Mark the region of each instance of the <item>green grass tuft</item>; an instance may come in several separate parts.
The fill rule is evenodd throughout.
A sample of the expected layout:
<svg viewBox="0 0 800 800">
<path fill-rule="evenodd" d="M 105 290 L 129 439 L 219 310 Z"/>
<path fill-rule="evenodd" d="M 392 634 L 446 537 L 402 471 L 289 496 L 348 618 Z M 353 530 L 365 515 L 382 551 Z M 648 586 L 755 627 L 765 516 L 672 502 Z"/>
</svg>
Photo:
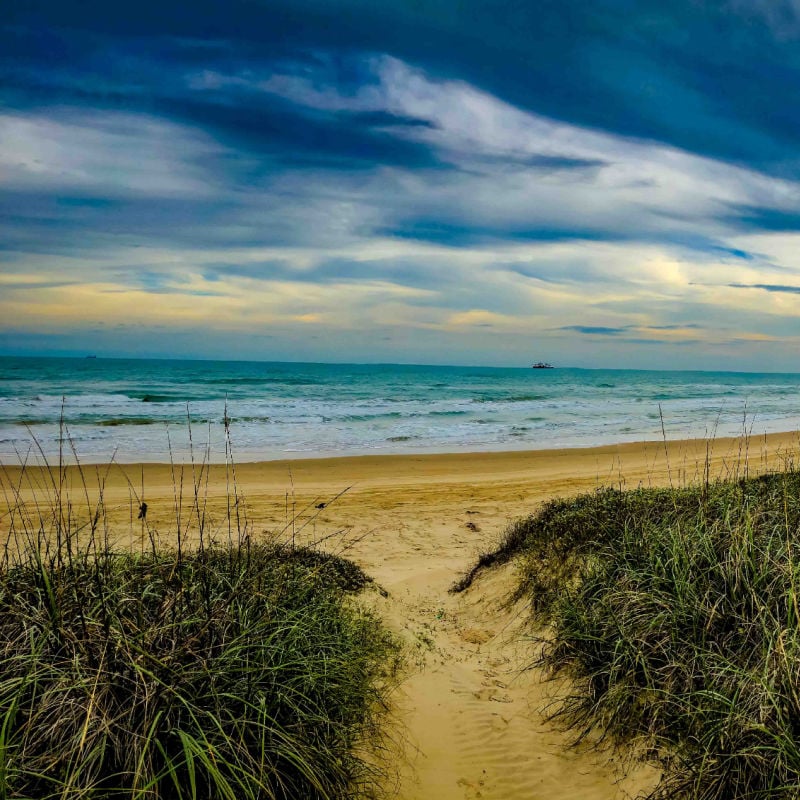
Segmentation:
<svg viewBox="0 0 800 800">
<path fill-rule="evenodd" d="M 598 734 L 657 755 L 664 777 L 649 797 L 718 800 L 797 798 L 800 787 L 800 473 L 790 472 L 682 489 L 602 490 L 573 499 L 549 502 L 540 513 L 516 523 L 508 534 L 514 550 L 521 554 L 520 594 L 529 597 L 535 617 L 550 624 L 540 662 L 553 674 L 569 676 L 575 688 L 554 710 L 554 716 L 581 737 Z"/>
<path fill-rule="evenodd" d="M 105 475 L 97 469 L 98 487 L 88 487 L 84 469 L 76 463 L 80 486 L 73 488 L 61 455 L 58 465 L 37 473 L 23 462 L 18 472 L 0 470 L 0 539 L 0 799 L 63 800 L 336 800 L 377 796 L 384 778 L 384 747 L 391 748 L 383 723 L 400 653 L 395 638 L 351 595 L 371 582 L 361 569 L 344 558 L 310 549 L 254 540 L 228 448 L 226 466 L 229 491 L 225 520 L 212 523 L 206 500 L 207 464 L 191 463 L 191 484 L 185 485 L 183 468 L 174 465 L 174 529 L 159 535 L 146 519 L 146 505 L 129 480 L 131 529 L 138 509 L 141 532 L 137 550 L 115 550 L 109 543 L 116 533 L 104 500 Z M 158 543 L 173 539 L 175 550 Z"/>
<path fill-rule="evenodd" d="M 375 618 L 347 603 L 343 588 L 354 576 L 342 575 L 339 564 L 301 550 L 254 546 L 197 551 L 178 559 L 174 553 L 108 554 L 61 565 L 33 558 L 0 574 L 0 796 L 39 798 L 348 798 L 370 779 L 369 768 L 355 753 L 368 737 L 379 735 L 380 687 L 395 646 Z"/>
</svg>

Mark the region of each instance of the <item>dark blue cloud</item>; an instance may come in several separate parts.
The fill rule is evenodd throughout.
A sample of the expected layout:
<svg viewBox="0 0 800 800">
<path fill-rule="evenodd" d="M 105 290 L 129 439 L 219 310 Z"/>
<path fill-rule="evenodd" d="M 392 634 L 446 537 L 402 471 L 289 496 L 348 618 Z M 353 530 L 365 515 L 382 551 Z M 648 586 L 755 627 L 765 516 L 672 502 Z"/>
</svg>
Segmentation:
<svg viewBox="0 0 800 800">
<path fill-rule="evenodd" d="M 800 294 L 800 286 L 796 286 L 777 284 L 761 284 L 757 283 L 751 284 L 735 283 L 731 283 L 727 285 L 732 288 L 753 289 L 758 289 L 773 293 Z"/>
<path fill-rule="evenodd" d="M 800 210 L 785 210 L 752 206 L 737 206 L 727 218 L 738 227 L 753 231 L 792 232 L 800 231 Z"/>
<path fill-rule="evenodd" d="M 362 125 L 368 128 L 403 127 L 422 128 L 434 128 L 435 126 L 430 120 L 404 115 L 393 114 L 385 111 L 364 111 L 362 112 L 338 112 L 337 116 L 344 121 L 352 125 Z"/>
<path fill-rule="evenodd" d="M 517 226 L 507 223 L 494 225 L 457 223 L 444 220 L 437 220 L 429 218 L 405 221 L 378 229 L 376 233 L 387 236 L 421 241 L 455 247 L 474 246 L 502 242 L 558 242 L 575 240 L 592 241 L 612 241 L 620 239 L 620 235 L 599 230 L 563 227 L 539 226 L 535 227 Z"/>
<path fill-rule="evenodd" d="M 575 332 L 588 335 L 617 336 L 625 333 L 629 330 L 629 326 L 619 327 L 593 326 L 576 325 L 559 327 L 559 330 Z"/>
<path fill-rule="evenodd" d="M 449 0 L 419 5 L 400 0 L 373 3 L 362 0 L 275 0 L 256 2 L 233 0 L 228 3 L 141 0 L 134 9 L 98 0 L 88 0 L 78 6 L 56 0 L 31 0 L 5 8 L 6 29 L 2 43 L 7 75 L 23 61 L 40 69 L 70 68 L 87 59 L 76 37 L 83 36 L 94 42 L 94 62 L 88 58 L 87 83 L 118 82 L 127 93 L 125 59 L 112 56 L 134 50 L 162 69 L 162 81 L 191 64 L 223 63 L 232 69 L 264 58 L 313 59 L 314 52 L 387 52 L 442 76 L 465 80 L 518 106 L 560 119 L 624 134 L 667 142 L 685 149 L 779 173 L 798 175 L 797 139 L 800 128 L 800 49 L 793 37 L 777 37 L 767 18 L 744 10 L 746 3 L 713 3 L 679 0 L 668 4 L 655 0 L 607 0 L 598 4 L 579 0 L 546 0 L 536 3 L 499 3 L 488 0 Z M 342 83 L 362 80 L 353 62 L 343 58 L 337 80 Z"/>
<path fill-rule="evenodd" d="M 221 141 L 254 154 L 274 157 L 276 170 L 292 165 L 336 168 L 349 170 L 380 165 L 390 165 L 411 168 L 436 167 L 439 161 L 428 146 L 399 138 L 358 120 L 354 123 L 345 115 L 320 112 L 299 112 L 296 106 L 278 101 L 255 103 L 251 97 L 244 102 L 215 103 L 192 99 L 168 100 L 159 103 L 161 113 L 178 117 L 214 134 Z"/>
<path fill-rule="evenodd" d="M 662 236 L 658 237 L 658 241 L 666 242 L 696 254 L 705 254 L 717 258 L 728 259 L 732 258 L 737 260 L 752 261 L 756 258 L 755 254 L 740 248 L 728 246 L 716 238 L 698 233 L 667 232 Z M 709 221 L 713 221 L 712 217 Z"/>
</svg>

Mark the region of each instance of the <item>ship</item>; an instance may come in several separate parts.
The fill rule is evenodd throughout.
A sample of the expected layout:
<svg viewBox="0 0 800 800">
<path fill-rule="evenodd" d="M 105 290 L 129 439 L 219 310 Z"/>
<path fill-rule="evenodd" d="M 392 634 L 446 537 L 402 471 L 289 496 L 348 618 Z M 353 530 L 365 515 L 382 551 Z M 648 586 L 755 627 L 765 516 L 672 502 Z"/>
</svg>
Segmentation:
<svg viewBox="0 0 800 800">
<path fill-rule="evenodd" d="M 545 362 L 536 362 L 531 365 L 531 369 L 554 369 L 553 365 Z"/>
</svg>

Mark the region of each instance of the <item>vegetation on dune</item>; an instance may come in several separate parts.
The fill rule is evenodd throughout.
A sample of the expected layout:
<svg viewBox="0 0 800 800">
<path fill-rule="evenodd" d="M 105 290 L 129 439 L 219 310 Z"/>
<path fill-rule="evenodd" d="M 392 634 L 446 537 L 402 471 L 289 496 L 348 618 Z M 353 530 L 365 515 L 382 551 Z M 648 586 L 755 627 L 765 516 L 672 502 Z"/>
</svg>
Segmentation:
<svg viewBox="0 0 800 800">
<path fill-rule="evenodd" d="M 377 791 L 385 700 L 398 656 L 397 644 L 376 619 L 347 595 L 370 581 L 352 562 L 314 550 L 256 542 L 243 530 L 236 530 L 241 498 L 232 499 L 226 525 L 236 533 L 225 547 L 211 543 L 204 529 L 206 518 L 198 492 L 203 472 L 195 481 L 193 507 L 182 511 L 197 527 L 192 537 L 178 514 L 176 551 L 157 546 L 155 535 L 137 552 L 110 549 L 102 497 L 80 517 L 56 477 L 49 495 L 24 502 L 20 488 L 24 478 L 2 483 L 8 509 L 0 520 L 6 530 L 5 557 L 0 565 L 0 797 L 171 800 L 228 800 L 331 799 L 370 796 Z M 200 544 L 189 550 L 190 537 Z"/>
<path fill-rule="evenodd" d="M 521 555 L 519 594 L 530 599 L 535 617 L 550 624 L 539 662 L 553 674 L 571 677 L 573 689 L 553 710 L 554 716 L 582 738 L 591 733 L 654 754 L 663 768 L 663 778 L 649 797 L 724 800 L 797 797 L 800 792 L 800 473 L 790 470 L 783 473 L 677 489 L 601 490 L 572 499 L 551 501 L 540 512 L 511 526 L 501 553 Z"/>
</svg>

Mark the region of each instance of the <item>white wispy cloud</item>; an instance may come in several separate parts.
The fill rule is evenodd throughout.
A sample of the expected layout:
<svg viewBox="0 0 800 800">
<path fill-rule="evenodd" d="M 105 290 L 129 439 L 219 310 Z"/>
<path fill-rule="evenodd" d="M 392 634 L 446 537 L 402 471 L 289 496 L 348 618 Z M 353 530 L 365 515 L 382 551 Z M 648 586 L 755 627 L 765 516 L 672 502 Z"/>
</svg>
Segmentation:
<svg viewBox="0 0 800 800">
<path fill-rule="evenodd" d="M 441 175 L 419 171 L 396 177 L 392 195 L 405 194 L 410 207 L 477 226 L 482 221 L 514 228 L 525 224 L 574 225 L 631 237 L 675 231 L 683 234 L 720 235 L 732 232 L 723 219 L 728 211 L 741 205 L 790 210 L 800 207 L 800 189 L 796 182 L 778 179 L 748 169 L 681 151 L 658 143 L 630 139 L 552 120 L 514 107 L 463 82 L 434 79 L 396 59 L 384 56 L 365 61 L 375 81 L 345 95 L 324 81 L 325 75 L 274 74 L 266 78 L 206 76 L 208 88 L 234 79 L 255 90 L 274 94 L 308 107 L 325 111 L 378 111 L 430 121 L 430 126 L 400 127 L 395 135 L 428 143 L 459 170 Z"/>
<path fill-rule="evenodd" d="M 203 166 L 205 162 L 221 156 L 225 149 L 201 131 L 140 114 L 63 109 L 57 110 L 0 113 L 0 176 L 5 190 L 95 192 L 107 197 L 138 195 L 160 198 L 209 196 L 215 189 L 212 173 Z"/>
</svg>

